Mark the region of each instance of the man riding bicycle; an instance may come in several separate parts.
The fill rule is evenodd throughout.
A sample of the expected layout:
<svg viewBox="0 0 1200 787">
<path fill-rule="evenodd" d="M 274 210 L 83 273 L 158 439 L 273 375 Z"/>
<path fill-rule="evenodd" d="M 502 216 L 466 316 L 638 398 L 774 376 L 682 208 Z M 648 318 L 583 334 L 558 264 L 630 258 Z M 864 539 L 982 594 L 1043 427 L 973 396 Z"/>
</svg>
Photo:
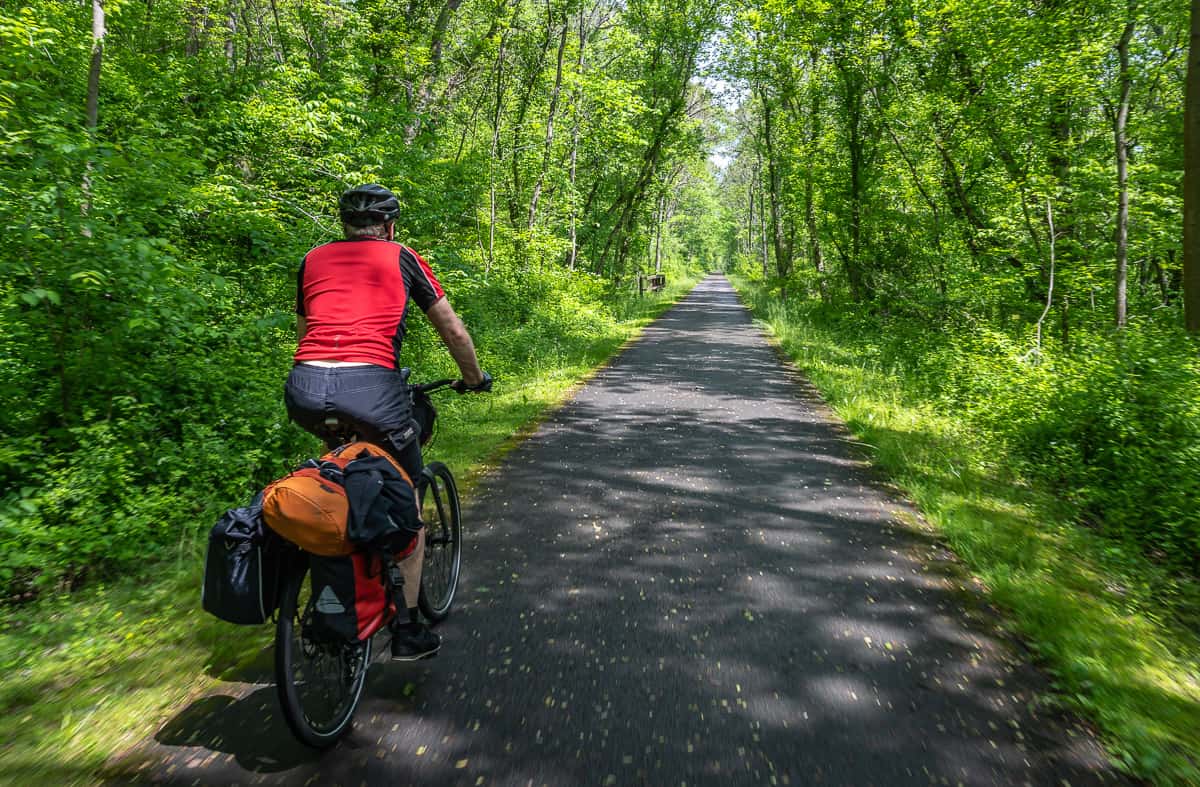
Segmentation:
<svg viewBox="0 0 1200 787">
<path fill-rule="evenodd" d="M 397 364 L 405 331 L 405 320 L 410 300 L 424 311 L 458 365 L 462 378 L 454 387 L 461 393 L 490 391 L 492 378 L 480 369 L 472 339 L 427 263 L 414 250 L 393 241 L 399 202 L 393 193 L 380 185 L 368 184 L 345 191 L 338 201 L 345 238 L 316 247 L 305 256 L 299 268 L 296 309 L 299 343 L 285 388 L 285 402 L 290 419 L 319 437 L 329 417 L 354 430 L 359 438 L 382 445 L 395 457 L 414 482 L 423 467 L 407 374 Z M 393 623 L 392 660 L 409 661 L 436 655 L 441 638 L 419 621 L 417 603 L 424 548 L 424 532 L 410 556 L 400 562 L 408 620 L 399 615 Z"/>
</svg>

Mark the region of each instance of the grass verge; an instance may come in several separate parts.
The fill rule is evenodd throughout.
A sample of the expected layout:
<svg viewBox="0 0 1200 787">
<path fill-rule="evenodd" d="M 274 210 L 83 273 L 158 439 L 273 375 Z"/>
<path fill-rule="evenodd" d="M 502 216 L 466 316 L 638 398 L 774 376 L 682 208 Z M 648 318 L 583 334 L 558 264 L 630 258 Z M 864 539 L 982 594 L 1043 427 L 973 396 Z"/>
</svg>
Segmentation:
<svg viewBox="0 0 1200 787">
<path fill-rule="evenodd" d="M 963 420 L 935 409 L 902 375 L 880 369 L 868 341 L 794 318 L 777 302 L 743 280 L 736 283 L 742 297 L 860 441 L 869 444 L 877 464 L 911 498 L 1007 614 L 1009 624 L 1037 654 L 1042 665 L 1051 673 L 1056 694 L 1045 699 L 1071 708 L 1093 721 L 1114 761 L 1128 772 L 1163 784 L 1200 785 L 1200 638 L 1178 622 L 1180 612 L 1155 599 L 1157 566 L 1123 552 L 1115 556 L 1113 543 L 1074 523 L 1073 511 L 1055 496 L 1013 475 L 1002 450 Z"/>
<path fill-rule="evenodd" d="M 271 626 L 237 627 L 218 621 L 199 610 L 202 538 L 189 537 L 179 558 L 150 566 L 141 576 L 90 585 L 75 593 L 42 598 L 34 603 L 0 610 L 0 783 L 22 785 L 37 783 L 79 784 L 95 782 L 104 763 L 158 729 L 175 708 L 192 698 L 220 690 L 221 685 L 270 664 L 263 656 L 274 634 Z M 522 371 L 521 379 L 500 380 L 490 396 L 439 397 L 439 432 L 428 458 L 442 459 L 469 483 L 488 469 L 542 418 L 627 342 L 695 285 L 695 277 L 675 282 L 659 294 L 621 304 L 618 321 L 587 346 L 557 350 Z"/>
</svg>

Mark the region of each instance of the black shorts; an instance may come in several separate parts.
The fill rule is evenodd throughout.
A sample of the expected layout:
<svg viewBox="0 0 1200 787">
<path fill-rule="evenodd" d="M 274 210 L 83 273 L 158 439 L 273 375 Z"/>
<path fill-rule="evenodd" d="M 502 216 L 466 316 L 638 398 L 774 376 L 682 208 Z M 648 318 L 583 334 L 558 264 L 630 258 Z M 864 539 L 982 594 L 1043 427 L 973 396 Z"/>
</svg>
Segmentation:
<svg viewBox="0 0 1200 787">
<path fill-rule="evenodd" d="M 420 446 L 417 437 L 417 425 L 413 418 L 412 398 L 407 380 L 407 372 L 378 366 L 324 367 L 298 363 L 293 368 L 285 385 L 284 398 L 289 417 L 301 427 L 319 436 L 327 417 L 334 416 L 357 432 L 360 438 L 381 445 L 395 455 L 414 482 L 421 468 Z"/>
</svg>

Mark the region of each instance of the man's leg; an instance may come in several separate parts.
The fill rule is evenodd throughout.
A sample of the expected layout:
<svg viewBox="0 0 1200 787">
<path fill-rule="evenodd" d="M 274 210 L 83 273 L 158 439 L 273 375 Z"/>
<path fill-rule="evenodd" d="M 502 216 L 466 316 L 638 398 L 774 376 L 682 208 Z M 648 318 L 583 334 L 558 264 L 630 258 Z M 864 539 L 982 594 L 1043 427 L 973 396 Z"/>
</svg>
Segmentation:
<svg viewBox="0 0 1200 787">
<path fill-rule="evenodd" d="M 398 563 L 404 582 L 403 590 L 405 605 L 409 612 L 410 622 L 416 621 L 418 613 L 418 600 L 422 569 L 425 538 L 425 532 L 423 527 L 417 537 L 417 542 L 413 552 Z"/>
<path fill-rule="evenodd" d="M 404 583 L 403 589 L 404 601 L 407 608 L 407 623 L 401 622 L 403 615 L 398 616 L 393 628 L 392 659 L 406 661 L 433 656 L 440 647 L 440 637 L 419 621 L 418 603 L 425 544 L 425 528 L 418 532 L 415 546 L 411 553 L 398 563 Z M 419 441 L 411 438 L 397 449 L 393 442 L 392 452 L 415 485 L 418 480 L 422 466 L 422 460 Z"/>
<path fill-rule="evenodd" d="M 404 593 L 406 606 L 410 611 L 410 618 L 415 622 L 418 603 L 418 598 L 424 554 L 425 531 L 423 527 L 418 535 L 416 546 L 410 555 L 399 562 L 404 582 Z M 388 446 L 415 486 L 418 481 L 423 464 L 419 442 L 415 439 L 411 439 L 397 450 L 394 445 Z"/>
</svg>

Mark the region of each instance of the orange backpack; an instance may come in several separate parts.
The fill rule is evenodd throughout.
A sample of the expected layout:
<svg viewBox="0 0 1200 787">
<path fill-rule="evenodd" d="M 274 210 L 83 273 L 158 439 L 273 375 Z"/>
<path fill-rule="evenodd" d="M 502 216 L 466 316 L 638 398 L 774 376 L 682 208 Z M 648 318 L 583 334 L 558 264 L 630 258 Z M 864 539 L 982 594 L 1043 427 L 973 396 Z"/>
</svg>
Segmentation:
<svg viewBox="0 0 1200 787">
<path fill-rule="evenodd" d="M 390 454 L 375 444 L 359 441 L 338 448 L 324 455 L 318 460 L 308 460 L 297 470 L 265 487 L 262 503 L 262 514 L 267 525 L 282 537 L 312 554 L 328 557 L 345 556 L 357 550 L 347 538 L 349 507 L 345 490 L 338 479 L 346 465 L 363 454 L 386 457 L 402 476 L 412 484 L 411 480 Z"/>
</svg>

